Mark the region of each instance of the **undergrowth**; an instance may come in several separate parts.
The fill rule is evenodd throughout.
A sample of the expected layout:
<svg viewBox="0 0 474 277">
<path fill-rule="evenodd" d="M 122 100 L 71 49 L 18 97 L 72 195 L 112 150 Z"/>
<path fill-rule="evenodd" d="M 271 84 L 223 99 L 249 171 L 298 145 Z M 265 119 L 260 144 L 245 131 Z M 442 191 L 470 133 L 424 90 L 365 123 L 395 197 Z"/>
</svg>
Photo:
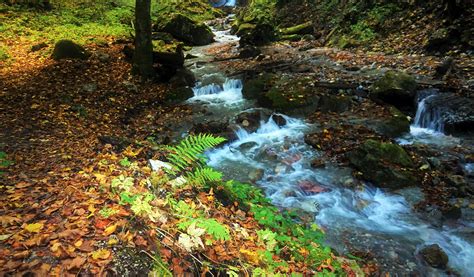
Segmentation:
<svg viewBox="0 0 474 277">
<path fill-rule="evenodd" d="M 234 181 L 224 181 L 221 173 L 206 166 L 204 152 L 224 142 L 223 138 L 205 135 L 187 137 L 177 145 L 161 147 L 165 151 L 168 162 L 158 161 L 157 171 L 149 172 L 137 162 L 127 158 L 114 158 L 117 162 L 122 174 L 107 182 L 104 174 L 94 173 L 95 177 L 104 185 L 109 186 L 112 198 L 122 205 L 129 207 L 135 217 L 148 222 L 144 225 L 156 229 L 166 241 L 171 241 L 179 248 L 179 252 L 189 255 L 203 267 L 193 270 L 216 270 L 234 276 L 244 272 L 252 272 L 252 276 L 287 275 L 298 276 L 299 266 L 307 267 L 303 272 L 317 272 L 321 276 L 337 276 L 357 271 L 358 267 L 355 262 L 334 255 L 330 248 L 323 246 L 322 242 L 324 235 L 317 225 L 305 226 L 295 223 L 295 214 L 281 211 L 270 203 L 258 187 Z M 247 246 L 231 250 L 237 252 L 229 262 L 216 263 L 214 259 L 196 260 L 197 253 L 206 253 L 223 245 L 230 249 L 245 242 Z M 154 257 L 155 263 L 152 273 L 156 276 L 170 275 L 170 268 L 176 268 L 171 262 L 176 261 L 157 252 Z M 223 213 L 236 213 L 247 211 L 248 217 L 236 222 L 226 218 Z M 99 213 L 105 218 L 117 212 L 109 207 L 104 207 Z M 117 168 L 108 163 L 101 163 L 101 167 L 113 171 Z M 247 229 L 242 226 L 243 222 L 255 227 Z M 236 217 L 232 214 L 230 218 Z"/>
<path fill-rule="evenodd" d="M 17 6 L 6 6 L 2 3 L 2 11 L 0 14 L 0 40 L 15 39 L 22 37 L 31 42 L 42 42 L 51 43 L 63 39 L 70 39 L 82 44 L 94 42 L 100 38 L 109 36 L 118 37 L 128 36 L 132 32 L 133 8 L 133 1 L 129 0 L 123 0 L 113 5 L 107 1 L 91 4 L 54 6 L 51 11 L 38 10 Z"/>
</svg>

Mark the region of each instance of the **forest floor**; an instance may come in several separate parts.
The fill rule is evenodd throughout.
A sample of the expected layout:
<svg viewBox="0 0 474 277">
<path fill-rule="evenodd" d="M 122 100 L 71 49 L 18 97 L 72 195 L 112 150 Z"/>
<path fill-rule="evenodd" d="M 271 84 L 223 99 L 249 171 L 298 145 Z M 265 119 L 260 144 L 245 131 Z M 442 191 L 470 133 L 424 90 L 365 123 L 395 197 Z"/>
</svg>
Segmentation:
<svg viewBox="0 0 474 277">
<path fill-rule="evenodd" d="M 176 138 L 175 128 L 192 116 L 192 109 L 186 105 L 170 106 L 164 104 L 163 100 L 167 86 L 162 84 L 138 82 L 130 73 L 130 68 L 121 51 L 124 46 L 111 42 L 105 45 L 90 44 L 87 48 L 93 55 L 86 61 L 54 61 L 40 53 L 30 51 L 32 43 L 9 41 L 11 60 L 2 65 L 0 72 L 2 131 L 0 135 L 0 144 L 11 164 L 2 170 L 1 185 L 0 265 L 2 272 L 20 274 L 31 272 L 39 275 L 116 274 L 120 273 L 145 274 L 152 266 L 160 276 L 188 272 L 193 268 L 202 272 L 244 270 L 258 266 L 262 258 L 254 253 L 266 249 L 259 241 L 257 232 L 262 226 L 250 211 L 240 208 L 239 203 L 224 206 L 215 198 L 213 190 L 199 191 L 189 186 L 182 189 L 167 188 L 174 199 L 183 200 L 184 206 L 197 211 L 204 210 L 208 218 L 214 218 L 228 230 L 232 230 L 232 240 L 224 243 L 217 239 L 214 246 L 207 247 L 194 256 L 177 243 L 176 237 L 181 233 L 176 227 L 181 221 L 172 215 L 181 209 L 164 212 L 158 222 L 137 218 L 127 205 L 120 204 L 120 199 L 110 191 L 113 181 L 133 176 L 135 183 L 142 184 L 153 176 L 148 164 L 150 158 L 160 159 L 164 155 L 156 148 L 157 142 L 147 139 L 157 134 L 169 134 L 169 138 Z M 312 272 L 315 264 L 292 261 L 282 267 L 274 255 L 275 266 L 284 271 Z M 317 267 L 321 270 L 332 270 L 332 263 L 336 263 L 352 275 L 351 262 L 342 258 L 323 260 Z M 313 242 L 311 249 L 297 248 L 302 258 L 320 247 Z M 169 209 L 170 203 L 153 202 L 154 207 L 161 210 Z"/>
<path fill-rule="evenodd" d="M 194 207 L 204 210 L 230 229 L 235 240 L 205 248 L 197 257 L 192 257 L 173 240 L 179 232 L 173 227 L 179 221 L 171 216 L 159 219 L 158 223 L 136 218 L 129 206 L 119 204 L 118 198 L 110 193 L 110 183 L 120 176 L 134 176 L 136 184 L 153 176 L 147 164 L 150 158 L 160 159 L 164 154 L 156 148 L 156 144 L 167 143 L 178 137 L 172 127 L 186 123 L 193 114 L 192 108 L 185 105 L 164 105 L 167 84 L 139 83 L 130 73 L 130 64 L 125 61 L 122 51 L 123 45 L 110 38 L 106 43 L 90 44 L 86 47 L 94 55 L 86 61 L 54 61 L 41 52 L 31 52 L 31 41 L 8 41 L 11 59 L 0 65 L 0 114 L 2 125 L 0 135 L 0 148 L 12 163 L 0 177 L 0 268 L 5 272 L 23 273 L 34 272 L 40 275 L 68 275 L 131 272 L 139 274 L 159 259 L 175 274 L 187 272 L 194 267 L 204 272 L 212 268 L 202 260 L 214 262 L 227 270 L 237 264 L 228 262 L 242 259 L 257 267 L 261 259 L 252 253 L 263 248 L 258 242 L 256 230 L 261 227 L 253 214 L 233 204 L 226 206 L 218 205 L 212 190 L 199 191 L 189 188 L 173 191 L 173 195 Z M 431 76 L 442 60 L 436 57 L 389 55 L 378 53 L 353 52 L 313 47 L 299 43 L 279 43 L 265 48 L 263 61 L 230 59 L 227 49 L 210 49 L 217 59 L 223 68 L 233 68 L 228 74 L 233 74 L 277 68 L 290 72 L 316 72 L 320 69 L 305 62 L 317 57 L 323 57 L 346 68 L 383 67 L 406 70 L 410 73 Z M 474 78 L 473 66 L 468 57 L 456 58 L 454 72 L 444 81 L 421 80 L 427 84 L 457 90 L 464 94 L 470 93 L 468 81 Z M 374 80 L 361 78 L 346 71 L 337 71 L 330 67 L 324 67 L 324 83 L 344 82 L 369 84 Z M 291 261 L 287 269 L 308 273 L 313 269 L 303 262 Z M 332 134 L 333 144 L 342 146 L 346 136 Z M 332 259 L 319 264 L 319 270 L 331 269 Z M 355 273 L 341 257 L 340 262 L 348 275 Z M 378 269 L 369 262 L 362 269 L 369 274 Z M 158 133 L 168 139 L 157 142 L 148 139 Z M 154 206 L 166 211 L 167 204 L 158 201 Z M 116 260 L 134 260 L 127 264 L 119 264 Z M 157 242 L 157 230 L 165 230 Z M 308 255 L 303 247 L 300 255 Z"/>
</svg>

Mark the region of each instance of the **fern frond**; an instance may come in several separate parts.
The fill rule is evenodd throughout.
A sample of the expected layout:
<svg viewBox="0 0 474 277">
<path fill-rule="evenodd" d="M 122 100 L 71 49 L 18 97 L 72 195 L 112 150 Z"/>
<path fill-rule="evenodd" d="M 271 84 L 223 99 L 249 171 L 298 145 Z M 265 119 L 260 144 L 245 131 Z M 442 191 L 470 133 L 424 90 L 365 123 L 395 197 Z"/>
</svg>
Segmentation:
<svg viewBox="0 0 474 277">
<path fill-rule="evenodd" d="M 203 186 L 207 183 L 210 182 L 214 182 L 221 181 L 222 179 L 222 173 L 215 170 L 209 167 L 206 167 L 202 168 L 198 168 L 193 172 L 188 173 L 186 176 L 188 180 L 188 182 L 193 183 L 199 186 Z"/>
<path fill-rule="evenodd" d="M 227 139 L 220 137 L 215 137 L 210 134 L 200 134 L 196 135 L 192 135 L 187 137 L 183 140 L 176 146 L 168 146 L 167 149 L 170 153 L 168 156 L 168 160 L 176 167 L 177 171 L 182 170 L 189 166 L 197 165 L 202 165 L 205 161 L 203 157 L 203 153 L 207 150 L 216 146 L 225 141 Z"/>
</svg>

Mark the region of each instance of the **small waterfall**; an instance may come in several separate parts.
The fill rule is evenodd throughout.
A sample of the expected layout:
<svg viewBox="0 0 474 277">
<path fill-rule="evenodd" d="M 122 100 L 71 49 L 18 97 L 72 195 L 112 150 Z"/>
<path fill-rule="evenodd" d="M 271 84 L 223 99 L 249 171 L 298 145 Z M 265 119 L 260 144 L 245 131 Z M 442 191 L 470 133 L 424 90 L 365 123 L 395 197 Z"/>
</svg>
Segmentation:
<svg viewBox="0 0 474 277">
<path fill-rule="evenodd" d="M 430 106 L 428 101 L 437 95 L 431 95 L 424 98 L 419 102 L 414 122 L 414 126 L 420 128 L 424 128 L 432 130 L 438 132 L 443 133 L 444 129 L 444 125 L 439 110 L 435 108 Z"/>
<path fill-rule="evenodd" d="M 235 7 L 236 5 L 236 0 L 215 0 L 210 3 L 215 7 L 224 7 L 222 6 L 231 7 Z"/>
<path fill-rule="evenodd" d="M 243 85 L 241 79 L 226 79 L 223 85 L 212 84 L 204 86 L 197 86 L 193 88 L 194 96 L 187 101 L 192 102 L 201 101 L 206 102 L 210 104 L 223 104 L 227 106 L 241 104 L 244 100 L 242 93 L 242 89 Z"/>
</svg>

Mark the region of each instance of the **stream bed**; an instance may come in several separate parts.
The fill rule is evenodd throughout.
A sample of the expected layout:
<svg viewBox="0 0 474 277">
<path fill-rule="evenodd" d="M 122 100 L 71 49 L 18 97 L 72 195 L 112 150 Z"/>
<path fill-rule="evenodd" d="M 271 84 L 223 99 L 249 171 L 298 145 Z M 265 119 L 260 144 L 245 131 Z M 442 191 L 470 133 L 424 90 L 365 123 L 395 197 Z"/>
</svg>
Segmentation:
<svg viewBox="0 0 474 277">
<path fill-rule="evenodd" d="M 323 155 L 304 142 L 304 135 L 318 128 L 300 118 L 294 118 L 281 114 L 273 114 L 266 120 L 262 120 L 257 130 L 252 132 L 238 126 L 234 129 L 236 139 L 221 147 L 207 153 L 209 165 L 224 172 L 226 178 L 247 182 L 252 182 L 261 188 L 277 207 L 299 211 L 310 215 L 319 226 L 326 231 L 326 243 L 341 254 L 358 252 L 371 253 L 382 272 L 387 272 L 396 276 L 416 275 L 427 276 L 444 276 L 449 275 L 474 276 L 474 245 L 459 234 L 467 228 L 474 228 L 474 222 L 457 222 L 437 228 L 412 211 L 411 197 L 423 197 L 421 192 L 411 188 L 398 193 L 389 193 L 376 188 L 368 183 L 358 184 L 355 189 L 352 184 L 357 182 L 352 176 L 352 169 L 332 165 L 317 169 L 310 167 L 311 159 Z M 242 111 L 255 111 L 255 103 L 242 97 L 242 81 L 238 79 L 227 79 L 204 53 L 203 48 L 195 48 L 192 53 L 199 57 L 187 62 L 199 81 L 194 90 L 194 97 L 190 98 L 187 103 L 205 108 L 209 113 L 197 119 L 201 122 L 224 118 L 230 121 Z M 400 144 L 424 143 L 453 144 L 459 143 L 458 139 L 427 128 L 426 123 L 419 124 L 423 120 L 419 118 L 412 127 L 412 133 L 398 140 Z M 419 256 L 418 252 L 422 247 L 437 243 L 449 257 L 449 267 L 452 271 L 439 270 L 426 265 Z M 217 43 L 235 43 L 239 39 L 223 31 L 217 33 Z M 313 188 L 309 191 L 304 188 L 309 186 Z M 472 165 L 465 165 L 472 170 Z"/>
</svg>

